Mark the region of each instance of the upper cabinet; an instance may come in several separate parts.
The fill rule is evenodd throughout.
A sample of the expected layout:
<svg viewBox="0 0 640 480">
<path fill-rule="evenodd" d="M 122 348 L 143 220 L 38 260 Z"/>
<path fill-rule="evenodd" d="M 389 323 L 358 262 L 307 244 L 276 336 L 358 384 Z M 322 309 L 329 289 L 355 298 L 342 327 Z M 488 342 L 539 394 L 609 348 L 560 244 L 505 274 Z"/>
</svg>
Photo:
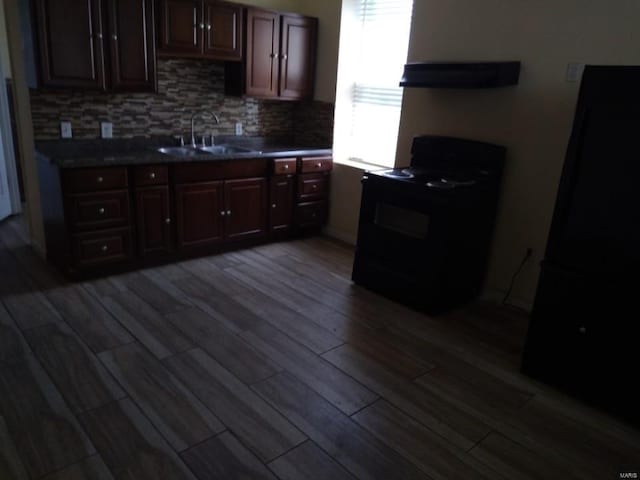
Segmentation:
<svg viewBox="0 0 640 480">
<path fill-rule="evenodd" d="M 45 87 L 66 87 L 126 91 L 154 91 L 156 86 L 155 69 L 154 19 L 152 0 L 35 0 L 35 13 L 39 47 L 41 85 Z"/>
<path fill-rule="evenodd" d="M 298 100 L 312 97 L 313 93 L 315 70 L 315 58 L 317 39 L 317 19 L 293 14 L 283 14 L 249 7 L 247 14 L 247 41 L 246 52 L 245 91 L 247 95 L 265 98 L 278 98 L 292 100 Z"/>
<path fill-rule="evenodd" d="M 203 58 L 219 60 L 239 61 L 242 57 L 242 17 L 243 9 L 241 5 L 209 0 L 159 0 L 160 22 L 159 54 L 165 56 L 173 56 Z"/>
</svg>

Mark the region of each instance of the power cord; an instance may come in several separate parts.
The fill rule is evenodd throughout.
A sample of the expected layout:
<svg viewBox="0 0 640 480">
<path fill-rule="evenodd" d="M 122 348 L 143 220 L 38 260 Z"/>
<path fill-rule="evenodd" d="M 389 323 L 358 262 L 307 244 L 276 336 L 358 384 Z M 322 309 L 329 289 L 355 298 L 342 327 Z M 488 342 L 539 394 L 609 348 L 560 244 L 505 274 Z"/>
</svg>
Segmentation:
<svg viewBox="0 0 640 480">
<path fill-rule="evenodd" d="M 503 299 L 502 304 L 506 306 L 508 300 L 511 295 L 516 280 L 518 276 L 521 272 L 527 262 L 532 255 L 533 251 L 532 248 L 527 248 L 524 256 L 518 268 L 512 277 L 510 285 Z"/>
</svg>

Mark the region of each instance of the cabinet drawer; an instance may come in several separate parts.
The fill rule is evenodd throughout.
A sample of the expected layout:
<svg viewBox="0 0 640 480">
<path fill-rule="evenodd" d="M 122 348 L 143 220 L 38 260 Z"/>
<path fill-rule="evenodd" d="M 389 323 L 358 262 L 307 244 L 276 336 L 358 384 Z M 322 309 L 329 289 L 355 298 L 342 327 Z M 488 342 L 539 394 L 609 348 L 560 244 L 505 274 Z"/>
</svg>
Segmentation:
<svg viewBox="0 0 640 480">
<path fill-rule="evenodd" d="M 295 221 L 297 226 L 305 228 L 308 227 L 317 227 L 322 225 L 326 222 L 327 216 L 327 201 L 318 201 L 314 202 L 301 203 L 295 206 Z"/>
<path fill-rule="evenodd" d="M 322 199 L 327 197 L 329 181 L 327 174 L 308 174 L 299 176 L 298 180 L 297 199 L 300 201 L 307 201 L 313 199 Z"/>
<path fill-rule="evenodd" d="M 131 233 L 129 228 L 125 228 L 91 233 L 80 234 L 73 237 L 73 252 L 75 265 L 79 268 L 112 263 L 120 262 L 131 258 Z"/>
<path fill-rule="evenodd" d="M 168 183 L 168 167 L 165 165 L 152 165 L 148 166 L 139 166 L 134 168 L 133 174 L 136 186 L 141 186 L 162 185 Z"/>
<path fill-rule="evenodd" d="M 274 160 L 274 170 L 273 168 L 274 175 L 280 175 L 293 174 L 296 172 L 296 168 L 297 162 L 296 158 L 288 158 L 284 159 L 278 159 Z"/>
<path fill-rule="evenodd" d="M 239 160 L 219 161 L 207 163 L 201 162 L 186 164 L 177 164 L 174 168 L 174 178 L 176 184 L 196 183 L 233 178 L 267 177 L 267 159 L 243 159 Z"/>
<path fill-rule="evenodd" d="M 333 162 L 331 157 L 309 157 L 300 159 L 301 164 L 300 173 L 309 173 L 331 171 Z"/>
<path fill-rule="evenodd" d="M 126 226 L 129 221 L 129 209 L 130 211 L 128 191 L 121 191 L 100 193 L 78 194 L 67 197 L 67 214 L 70 226 L 75 230 L 93 230 Z"/>
<path fill-rule="evenodd" d="M 106 168 L 90 168 L 63 170 L 63 186 L 66 193 L 90 192 L 95 191 L 124 189 L 128 188 L 127 167 L 110 167 Z"/>
</svg>

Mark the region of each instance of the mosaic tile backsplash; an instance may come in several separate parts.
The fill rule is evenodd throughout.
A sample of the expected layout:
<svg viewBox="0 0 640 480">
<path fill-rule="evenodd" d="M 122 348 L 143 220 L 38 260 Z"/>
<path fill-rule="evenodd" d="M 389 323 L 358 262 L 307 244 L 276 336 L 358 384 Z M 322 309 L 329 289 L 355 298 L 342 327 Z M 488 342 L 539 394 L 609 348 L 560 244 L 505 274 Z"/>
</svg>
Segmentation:
<svg viewBox="0 0 640 480">
<path fill-rule="evenodd" d="M 198 119 L 196 125 L 198 134 L 231 135 L 235 134 L 235 122 L 242 122 L 245 136 L 287 137 L 298 144 L 331 146 L 333 127 L 333 104 L 321 102 L 293 102 L 224 96 L 224 67 L 222 63 L 181 59 L 158 59 L 158 93 L 108 93 L 79 91 L 31 90 L 31 101 L 35 140 L 60 139 L 59 121 L 72 121 L 73 137 L 80 139 L 100 138 L 100 122 L 108 121 L 113 123 L 113 137 L 118 138 L 184 135 L 186 141 L 190 128 L 190 117 L 193 112 L 215 112 L 220 119 L 220 125 L 215 125 L 213 121 Z"/>
</svg>

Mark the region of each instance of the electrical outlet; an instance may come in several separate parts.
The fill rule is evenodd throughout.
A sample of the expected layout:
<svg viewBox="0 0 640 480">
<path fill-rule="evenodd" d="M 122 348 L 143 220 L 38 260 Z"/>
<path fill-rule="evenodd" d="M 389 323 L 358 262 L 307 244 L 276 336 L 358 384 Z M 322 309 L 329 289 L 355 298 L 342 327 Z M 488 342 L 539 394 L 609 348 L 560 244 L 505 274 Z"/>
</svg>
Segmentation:
<svg viewBox="0 0 640 480">
<path fill-rule="evenodd" d="M 72 138 L 72 126 L 71 122 L 63 121 L 60 124 L 60 128 L 61 138 L 65 139 L 69 139 Z"/>
<path fill-rule="evenodd" d="M 104 139 L 112 138 L 113 136 L 113 124 L 110 122 L 102 122 L 101 125 L 101 137 Z"/>
<path fill-rule="evenodd" d="M 584 68 L 584 64 L 572 62 L 568 64 L 566 75 L 566 81 L 571 83 L 578 82 L 581 78 Z"/>
<path fill-rule="evenodd" d="M 242 122 L 236 122 L 235 125 L 235 134 L 236 136 L 240 136 L 243 135 L 243 126 Z"/>
</svg>

